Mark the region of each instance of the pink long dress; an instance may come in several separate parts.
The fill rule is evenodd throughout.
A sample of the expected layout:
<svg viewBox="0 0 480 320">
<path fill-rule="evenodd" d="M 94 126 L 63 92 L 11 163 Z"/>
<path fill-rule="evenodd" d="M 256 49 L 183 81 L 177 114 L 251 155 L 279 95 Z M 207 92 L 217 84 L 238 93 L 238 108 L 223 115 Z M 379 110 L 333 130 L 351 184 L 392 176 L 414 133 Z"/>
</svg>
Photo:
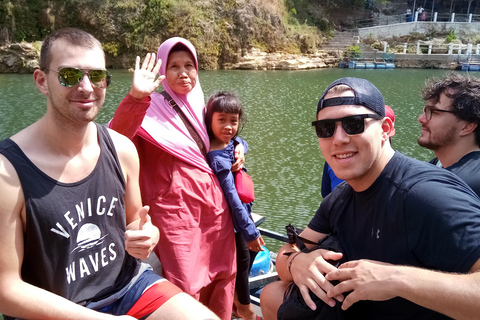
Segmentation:
<svg viewBox="0 0 480 320">
<path fill-rule="evenodd" d="M 110 127 L 132 139 L 137 148 L 140 160 L 140 186 L 144 205 L 149 205 L 153 224 L 160 229 L 160 240 L 154 251 L 161 262 L 164 277 L 204 304 L 223 319 L 230 319 L 233 301 L 236 266 L 235 261 L 235 243 L 233 225 L 227 204 L 219 183 L 215 175 L 206 173 L 166 152 L 156 144 L 140 126 L 141 122 L 150 103 L 145 99 L 141 102 L 128 95 L 120 104 L 111 123 Z"/>
<path fill-rule="evenodd" d="M 208 165 L 206 160 L 180 118 L 161 94 L 155 93 L 140 101 L 129 95 L 123 99 L 110 123 L 111 128 L 129 137 L 135 143 L 140 159 L 140 188 L 144 205 L 149 205 L 153 224 L 160 229 L 160 240 L 154 251 L 161 261 L 164 277 L 207 306 L 221 318 L 226 320 L 231 318 L 236 270 L 236 254 L 233 224 L 228 206 L 217 178 Z M 203 94 L 197 77 L 196 85 L 187 95 L 181 95 L 170 89 L 166 80 L 162 83 L 163 89 L 169 93 L 197 131 L 208 150 L 209 142 L 204 122 L 205 107 Z M 165 75 L 168 56 L 171 50 L 178 44 L 182 45 L 192 53 L 198 70 L 198 62 L 195 49 L 191 43 L 184 39 L 176 37 L 166 40 L 159 48 L 157 57 L 163 61 L 159 74 Z"/>
</svg>

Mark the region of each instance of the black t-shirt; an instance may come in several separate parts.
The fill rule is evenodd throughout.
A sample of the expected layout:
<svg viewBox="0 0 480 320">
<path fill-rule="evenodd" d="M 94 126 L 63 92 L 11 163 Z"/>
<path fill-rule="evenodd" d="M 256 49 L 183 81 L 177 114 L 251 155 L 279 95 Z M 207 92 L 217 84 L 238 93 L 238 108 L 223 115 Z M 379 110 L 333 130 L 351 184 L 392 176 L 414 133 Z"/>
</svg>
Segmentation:
<svg viewBox="0 0 480 320">
<path fill-rule="evenodd" d="M 347 184 L 338 185 L 330 195 L 325 198 L 308 227 L 317 232 L 336 235 L 348 260 L 368 259 L 401 265 L 408 265 L 449 272 L 467 273 L 480 256 L 480 200 L 464 182 L 448 171 L 407 157 L 397 151 L 375 182 L 364 192 L 356 192 Z M 362 301 L 355 304 L 348 313 L 355 319 L 444 319 L 444 316 L 400 298 L 396 298 L 384 302 Z"/>
<path fill-rule="evenodd" d="M 462 157 L 459 161 L 452 165 L 446 168 L 448 170 L 456 174 L 469 185 L 476 194 L 480 196 L 480 151 L 475 151 L 469 153 Z"/>
</svg>

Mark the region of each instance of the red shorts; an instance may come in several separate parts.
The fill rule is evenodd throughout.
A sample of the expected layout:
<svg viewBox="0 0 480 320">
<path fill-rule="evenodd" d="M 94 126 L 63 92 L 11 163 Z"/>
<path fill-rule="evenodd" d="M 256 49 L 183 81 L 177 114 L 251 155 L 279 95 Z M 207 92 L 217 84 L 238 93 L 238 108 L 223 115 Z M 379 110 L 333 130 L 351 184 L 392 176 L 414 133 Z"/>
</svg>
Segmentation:
<svg viewBox="0 0 480 320">
<path fill-rule="evenodd" d="M 159 308 L 167 301 L 174 296 L 182 291 L 180 288 L 166 280 L 162 280 L 159 282 L 155 283 L 142 294 L 141 296 L 128 312 L 127 315 L 134 317 L 138 319 L 149 315 Z"/>
</svg>

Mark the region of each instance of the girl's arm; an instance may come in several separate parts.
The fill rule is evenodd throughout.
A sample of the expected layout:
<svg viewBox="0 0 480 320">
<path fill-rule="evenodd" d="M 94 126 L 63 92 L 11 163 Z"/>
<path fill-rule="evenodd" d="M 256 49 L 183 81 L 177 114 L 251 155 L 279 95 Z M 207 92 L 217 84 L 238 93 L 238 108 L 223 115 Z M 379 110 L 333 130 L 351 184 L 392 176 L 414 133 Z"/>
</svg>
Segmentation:
<svg viewBox="0 0 480 320">
<path fill-rule="evenodd" d="M 212 157 L 209 155 L 211 166 L 219 181 L 228 204 L 230 208 L 235 229 L 239 232 L 241 232 L 247 242 L 257 239 L 260 235 L 260 234 L 246 209 L 245 208 L 239 197 L 235 187 L 233 174 L 230 169 L 231 163 L 228 155 L 219 154 Z"/>
</svg>

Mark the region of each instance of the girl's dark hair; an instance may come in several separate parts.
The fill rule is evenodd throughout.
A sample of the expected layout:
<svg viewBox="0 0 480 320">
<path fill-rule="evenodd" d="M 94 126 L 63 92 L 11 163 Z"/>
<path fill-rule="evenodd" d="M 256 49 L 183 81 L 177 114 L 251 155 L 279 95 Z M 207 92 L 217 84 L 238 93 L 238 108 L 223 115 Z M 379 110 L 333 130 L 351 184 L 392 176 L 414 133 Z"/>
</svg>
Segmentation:
<svg viewBox="0 0 480 320">
<path fill-rule="evenodd" d="M 212 118 L 214 112 L 221 112 L 239 115 L 239 128 L 235 136 L 241 131 L 243 127 L 246 122 L 246 118 L 243 112 L 243 107 L 239 99 L 234 93 L 221 91 L 213 94 L 210 98 L 207 104 L 206 109 L 206 114 L 205 119 L 207 130 L 210 140 L 214 139 L 214 135 L 212 131 Z"/>
</svg>

